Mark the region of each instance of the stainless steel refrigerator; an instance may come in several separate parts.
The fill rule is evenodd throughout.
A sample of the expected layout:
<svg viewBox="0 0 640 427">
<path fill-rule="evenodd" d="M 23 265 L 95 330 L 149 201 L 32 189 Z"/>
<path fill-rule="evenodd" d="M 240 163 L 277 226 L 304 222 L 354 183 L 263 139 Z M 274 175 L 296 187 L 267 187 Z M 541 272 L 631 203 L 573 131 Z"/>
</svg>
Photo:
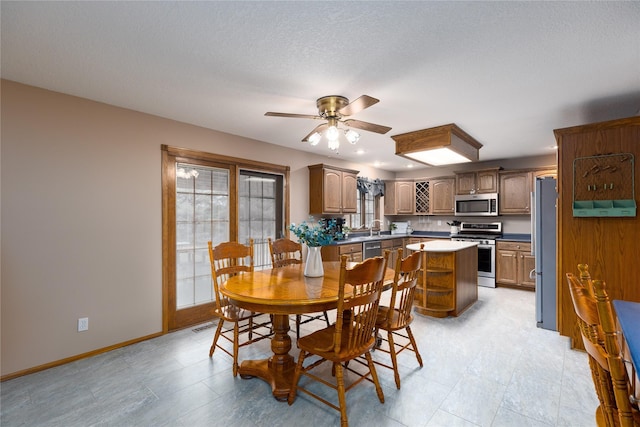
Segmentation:
<svg viewBox="0 0 640 427">
<path fill-rule="evenodd" d="M 557 330 L 557 305 L 556 294 L 557 290 L 556 277 L 556 226 L 557 182 L 555 178 L 549 177 L 536 178 L 534 191 L 532 195 L 533 204 L 532 217 L 532 253 L 535 257 L 536 299 L 536 315 L 538 327 L 550 330 Z"/>
</svg>

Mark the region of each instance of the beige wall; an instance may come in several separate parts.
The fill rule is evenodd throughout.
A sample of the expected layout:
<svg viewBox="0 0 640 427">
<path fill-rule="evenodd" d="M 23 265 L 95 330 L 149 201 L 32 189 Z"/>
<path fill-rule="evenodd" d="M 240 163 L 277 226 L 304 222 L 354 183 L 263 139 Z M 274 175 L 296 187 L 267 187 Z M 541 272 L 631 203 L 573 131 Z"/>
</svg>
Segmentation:
<svg viewBox="0 0 640 427">
<path fill-rule="evenodd" d="M 308 217 L 308 164 L 324 163 L 360 170 L 362 175 L 390 179 L 393 174 L 362 165 L 339 161 L 87 100 L 2 80 L 1 209 L 1 372 L 3 376 L 162 331 L 161 282 L 161 144 L 278 164 L 285 160 L 291 168 L 291 220 L 298 222 Z M 89 331 L 77 333 L 78 317 L 89 317 Z"/>
</svg>

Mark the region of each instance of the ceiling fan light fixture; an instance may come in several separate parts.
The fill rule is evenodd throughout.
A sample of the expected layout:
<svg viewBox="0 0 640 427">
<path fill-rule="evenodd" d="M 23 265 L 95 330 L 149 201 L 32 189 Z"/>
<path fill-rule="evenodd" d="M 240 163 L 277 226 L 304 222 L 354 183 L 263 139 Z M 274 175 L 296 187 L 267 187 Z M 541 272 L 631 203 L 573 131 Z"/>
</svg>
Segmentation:
<svg viewBox="0 0 640 427">
<path fill-rule="evenodd" d="M 309 136 L 308 141 L 310 144 L 310 145 L 314 146 L 318 144 L 320 142 L 321 138 L 321 134 L 317 132 L 315 132 Z"/>
<path fill-rule="evenodd" d="M 348 141 L 352 144 L 353 144 L 357 143 L 360 137 L 360 134 L 357 132 L 353 130 L 350 129 L 345 132 L 345 135 Z"/>
<path fill-rule="evenodd" d="M 337 139 L 329 139 L 328 142 L 328 148 L 333 151 L 337 151 L 339 147 L 339 140 Z"/>
<path fill-rule="evenodd" d="M 339 137 L 339 132 L 336 126 L 332 125 L 326 130 L 325 134 L 328 140 L 331 141 L 338 141 Z"/>
<path fill-rule="evenodd" d="M 392 137 L 396 144 L 396 154 L 409 159 L 431 166 L 437 166 L 467 162 L 478 161 L 481 144 L 455 124 L 450 124 L 398 135 Z"/>
</svg>

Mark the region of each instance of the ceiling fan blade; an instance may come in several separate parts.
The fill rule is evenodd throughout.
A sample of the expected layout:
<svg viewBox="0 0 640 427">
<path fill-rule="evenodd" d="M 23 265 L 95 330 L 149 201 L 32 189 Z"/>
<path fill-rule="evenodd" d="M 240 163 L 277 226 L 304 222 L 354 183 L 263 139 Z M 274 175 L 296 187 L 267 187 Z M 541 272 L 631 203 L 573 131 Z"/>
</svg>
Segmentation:
<svg viewBox="0 0 640 427">
<path fill-rule="evenodd" d="M 317 119 L 322 119 L 322 117 L 315 115 L 296 114 L 286 113 L 268 112 L 264 114 L 266 115 L 264 116 L 286 117 L 291 118 L 298 118 Z"/>
<path fill-rule="evenodd" d="M 324 123 L 317 126 L 307 135 L 302 139 L 303 142 L 308 140 L 309 137 L 316 132 L 320 133 L 330 126 L 327 124 L 329 123 Z"/>
<path fill-rule="evenodd" d="M 359 112 L 379 102 L 379 100 L 375 98 L 371 97 L 367 95 L 363 95 L 358 98 L 339 110 L 339 113 L 343 116 L 349 116 Z"/>
<path fill-rule="evenodd" d="M 345 125 L 351 127 L 360 129 L 381 134 L 384 134 L 391 130 L 391 127 L 384 126 L 367 122 L 351 119 L 344 121 Z"/>
</svg>

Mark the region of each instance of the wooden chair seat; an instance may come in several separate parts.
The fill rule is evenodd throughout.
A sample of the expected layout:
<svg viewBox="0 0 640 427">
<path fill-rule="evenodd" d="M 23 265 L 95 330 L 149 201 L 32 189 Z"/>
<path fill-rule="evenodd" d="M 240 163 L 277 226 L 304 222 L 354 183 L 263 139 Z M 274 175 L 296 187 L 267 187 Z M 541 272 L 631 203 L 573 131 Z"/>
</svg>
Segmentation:
<svg viewBox="0 0 640 427">
<path fill-rule="evenodd" d="M 364 380 L 368 380 L 374 383 L 379 401 L 384 404 L 384 395 L 380 385 L 371 355 L 371 350 L 375 343 L 375 323 L 389 252 L 385 251 L 384 257 L 377 257 L 368 259 L 350 269 L 346 267 L 348 258 L 345 254 L 341 258 L 337 319 L 336 324 L 300 338 L 297 342 L 300 351 L 288 400 L 289 405 L 294 404 L 298 390 L 340 412 L 341 426 L 348 427 L 346 398 L 345 393 Z M 338 404 L 332 403 L 311 389 L 299 384 L 301 375 L 337 391 Z M 331 362 L 333 378 L 326 379 L 311 371 L 321 366 L 326 362 Z M 365 355 L 367 371 L 362 372 L 349 367 L 348 363 L 353 360 L 359 362 L 358 357 Z M 346 387 L 344 371 L 347 370 L 358 378 Z M 353 292 L 351 296 L 345 294 L 345 285 L 350 285 Z M 309 357 L 314 359 L 305 365 L 305 361 Z"/>
<path fill-rule="evenodd" d="M 232 322 L 248 320 L 253 317 L 256 317 L 256 313 L 238 307 L 230 304 L 219 308 L 214 309 L 214 315 L 227 321 Z"/>
<path fill-rule="evenodd" d="M 297 344 L 298 348 L 305 351 L 316 355 L 329 361 L 342 363 L 353 359 L 371 350 L 376 341 L 373 334 L 370 340 L 364 342 L 360 345 L 352 348 L 349 345 L 349 337 L 347 333 L 341 333 L 340 351 L 336 352 L 335 347 L 334 338 L 336 334 L 335 325 L 331 326 L 314 332 L 299 339 Z"/>
<path fill-rule="evenodd" d="M 389 312 L 391 309 L 385 306 L 380 306 L 378 314 L 376 321 L 376 326 L 380 329 L 388 331 L 394 331 L 398 330 L 405 329 L 407 325 L 407 320 L 410 324 L 413 320 L 413 316 L 411 316 L 407 319 L 399 309 L 393 309 L 391 314 Z"/>
</svg>

